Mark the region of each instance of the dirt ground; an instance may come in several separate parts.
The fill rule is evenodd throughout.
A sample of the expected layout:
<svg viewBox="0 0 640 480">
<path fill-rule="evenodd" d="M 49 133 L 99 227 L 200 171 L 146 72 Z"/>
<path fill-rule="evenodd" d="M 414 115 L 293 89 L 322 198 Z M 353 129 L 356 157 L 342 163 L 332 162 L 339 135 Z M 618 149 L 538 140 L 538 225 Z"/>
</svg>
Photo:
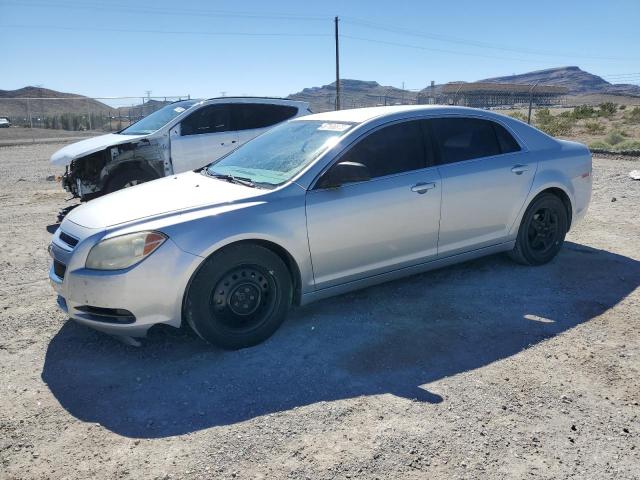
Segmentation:
<svg viewBox="0 0 640 480">
<path fill-rule="evenodd" d="M 0 148 L 0 333 L 0 479 L 24 479 L 332 478 L 640 479 L 640 182 L 629 179 L 628 171 L 640 168 L 639 160 L 594 159 L 594 198 L 587 218 L 570 232 L 564 250 L 551 264 L 537 268 L 521 267 L 498 255 L 386 284 L 297 309 L 272 339 L 257 347 L 230 353 L 212 348 L 185 331 L 154 330 L 141 348 L 134 348 L 71 322 L 58 310 L 47 279 L 49 234 L 46 229 L 68 195 L 46 177 L 61 173 L 46 161 L 59 144 Z"/>
<path fill-rule="evenodd" d="M 10 127 L 12 128 L 0 128 L 0 146 L 10 146 L 34 143 L 54 143 L 69 140 L 78 140 L 83 138 L 90 137 L 103 133 L 104 132 L 84 131 L 72 131 L 37 128 Z"/>
</svg>

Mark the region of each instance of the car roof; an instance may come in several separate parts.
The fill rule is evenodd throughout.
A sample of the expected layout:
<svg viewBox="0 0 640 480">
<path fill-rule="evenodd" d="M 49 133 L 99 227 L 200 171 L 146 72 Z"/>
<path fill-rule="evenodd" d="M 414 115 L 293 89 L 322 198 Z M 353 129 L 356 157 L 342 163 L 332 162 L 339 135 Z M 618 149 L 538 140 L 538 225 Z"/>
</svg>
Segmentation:
<svg viewBox="0 0 640 480">
<path fill-rule="evenodd" d="M 199 100 L 206 103 L 259 103 L 281 105 L 295 106 L 299 108 L 308 108 L 308 102 L 272 97 L 260 97 L 243 96 L 239 97 L 216 97 Z"/>
<path fill-rule="evenodd" d="M 318 113 L 296 119 L 296 121 L 309 120 L 332 121 L 341 122 L 362 123 L 377 118 L 388 116 L 395 116 L 402 117 L 402 113 L 413 114 L 419 113 L 444 114 L 462 114 L 491 117 L 496 115 L 483 110 L 466 107 L 439 105 L 404 105 L 400 106 L 383 106 L 351 109 Z"/>
</svg>

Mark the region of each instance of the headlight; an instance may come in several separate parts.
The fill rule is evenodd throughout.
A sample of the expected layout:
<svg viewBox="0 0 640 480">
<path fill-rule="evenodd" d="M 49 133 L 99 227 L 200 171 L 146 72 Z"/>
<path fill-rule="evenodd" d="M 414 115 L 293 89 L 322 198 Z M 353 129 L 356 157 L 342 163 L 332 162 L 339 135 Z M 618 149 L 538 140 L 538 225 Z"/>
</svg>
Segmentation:
<svg viewBox="0 0 640 480">
<path fill-rule="evenodd" d="M 164 243 L 167 238 L 163 233 L 148 231 L 124 235 L 104 240 L 93 246 L 86 260 L 86 268 L 100 270 L 113 270 L 124 269 L 134 265 L 148 256 Z"/>
</svg>

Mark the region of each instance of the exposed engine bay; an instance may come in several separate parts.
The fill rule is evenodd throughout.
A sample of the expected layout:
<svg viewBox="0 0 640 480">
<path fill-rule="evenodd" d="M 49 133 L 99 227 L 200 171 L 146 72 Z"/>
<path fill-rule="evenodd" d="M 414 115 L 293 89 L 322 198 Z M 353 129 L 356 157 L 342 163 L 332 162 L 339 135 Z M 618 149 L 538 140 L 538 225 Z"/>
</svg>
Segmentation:
<svg viewBox="0 0 640 480">
<path fill-rule="evenodd" d="M 110 192 L 114 190 L 112 183 L 117 175 L 131 169 L 141 172 L 146 180 L 160 178 L 173 173 L 170 157 L 169 139 L 167 135 L 157 138 L 144 138 L 134 141 L 117 145 L 74 159 L 67 167 L 61 181 L 63 188 L 82 201 L 87 201 Z"/>
</svg>

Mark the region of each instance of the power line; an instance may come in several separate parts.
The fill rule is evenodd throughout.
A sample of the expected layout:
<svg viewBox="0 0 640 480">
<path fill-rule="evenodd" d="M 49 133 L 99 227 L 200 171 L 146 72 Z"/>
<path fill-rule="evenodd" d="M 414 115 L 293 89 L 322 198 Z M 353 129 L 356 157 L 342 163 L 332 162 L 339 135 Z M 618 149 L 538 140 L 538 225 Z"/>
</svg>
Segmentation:
<svg viewBox="0 0 640 480">
<path fill-rule="evenodd" d="M 93 11 L 97 10 L 113 12 L 121 12 L 138 13 L 146 15 L 190 16 L 207 17 L 236 18 L 271 19 L 313 21 L 325 21 L 331 18 L 327 16 L 321 16 L 301 15 L 286 13 L 271 13 L 267 12 L 263 13 L 240 11 L 212 10 L 186 9 L 185 8 L 173 9 L 154 7 L 140 7 L 123 4 L 111 3 L 107 4 L 85 3 L 79 4 L 67 2 L 43 2 L 24 0 L 1 0 L 5 3 L 12 3 L 23 7 L 54 8 L 58 9 L 61 8 L 85 10 Z"/>
<path fill-rule="evenodd" d="M 85 31 L 96 31 L 122 33 L 137 33 L 160 34 L 197 35 L 226 36 L 245 36 L 268 37 L 328 37 L 333 36 L 329 33 L 308 33 L 272 32 L 223 32 L 201 31 L 156 30 L 144 29 L 131 29 L 117 28 L 95 27 L 75 27 L 51 25 L 0 25 L 0 28 L 19 28 L 45 30 Z"/>
<path fill-rule="evenodd" d="M 478 53 L 464 52 L 452 50 L 427 47 L 417 45 L 400 43 L 368 38 L 342 34 L 341 37 L 350 39 L 386 45 L 429 51 L 459 55 L 482 58 L 487 58 L 504 60 L 521 62 L 542 64 L 540 60 L 531 60 L 520 58 L 513 58 L 482 54 Z"/>
<path fill-rule="evenodd" d="M 634 60 L 629 58 L 617 57 L 594 56 L 571 53 L 562 53 L 555 51 L 545 51 L 521 48 L 517 48 L 465 39 L 449 36 L 418 31 L 400 27 L 378 23 L 352 17 L 344 17 L 344 22 L 376 30 L 380 30 L 403 35 L 421 37 L 444 42 L 466 45 L 478 48 L 490 49 L 507 51 L 524 54 L 546 56 L 579 58 L 603 60 Z"/>
</svg>

